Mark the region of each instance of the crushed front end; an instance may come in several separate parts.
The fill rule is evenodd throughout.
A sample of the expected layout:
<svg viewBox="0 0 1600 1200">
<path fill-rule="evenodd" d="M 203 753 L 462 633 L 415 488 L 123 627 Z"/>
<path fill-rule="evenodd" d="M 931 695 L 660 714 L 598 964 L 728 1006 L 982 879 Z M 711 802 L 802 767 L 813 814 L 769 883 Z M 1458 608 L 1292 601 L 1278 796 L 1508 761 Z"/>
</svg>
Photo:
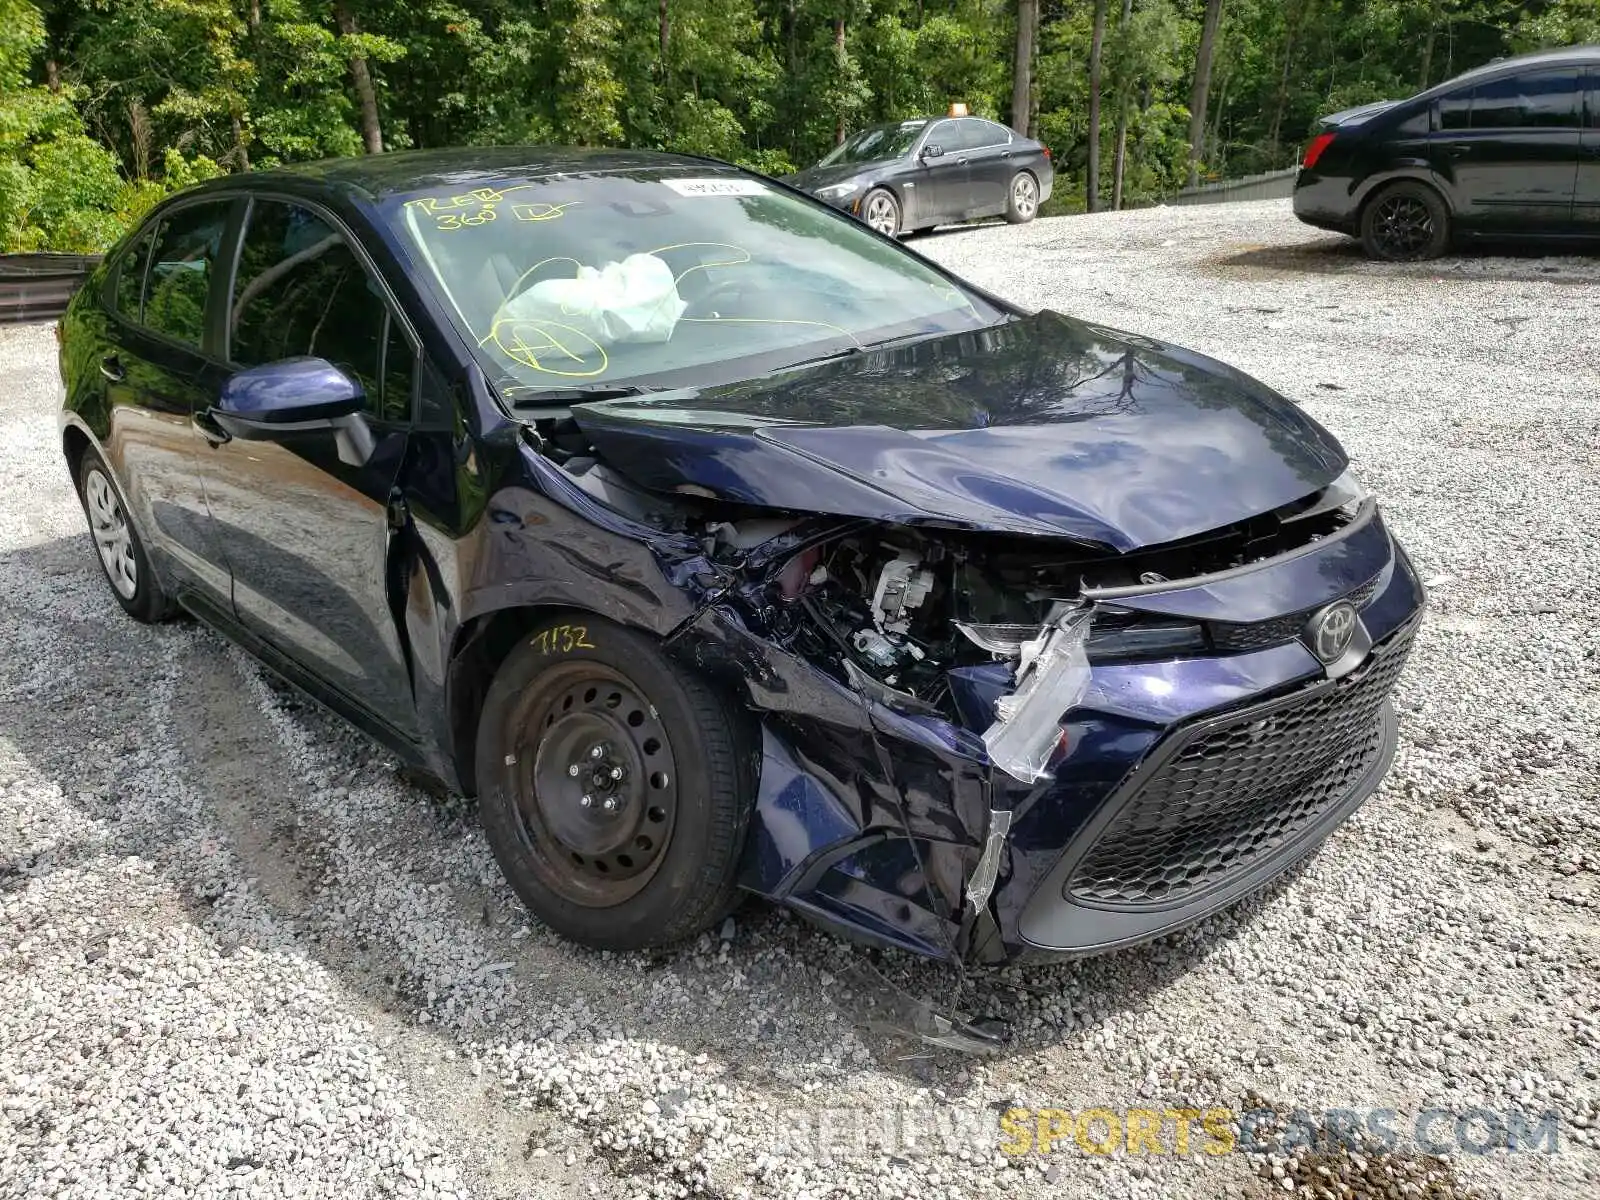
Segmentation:
<svg viewBox="0 0 1600 1200">
<path fill-rule="evenodd" d="M 1189 923 L 1255 890 L 1309 852 L 1377 787 L 1395 749 L 1395 718 L 1389 699 L 1425 602 L 1420 582 L 1371 501 L 1342 478 L 1318 493 L 1264 515 L 1177 543 L 1120 553 L 1080 542 L 828 518 L 713 521 L 702 531 L 707 557 L 736 580 L 668 642 L 677 656 L 741 689 L 763 720 L 763 765 L 741 882 L 848 936 L 965 962 L 1093 952 L 1141 941 Z"/>
</svg>

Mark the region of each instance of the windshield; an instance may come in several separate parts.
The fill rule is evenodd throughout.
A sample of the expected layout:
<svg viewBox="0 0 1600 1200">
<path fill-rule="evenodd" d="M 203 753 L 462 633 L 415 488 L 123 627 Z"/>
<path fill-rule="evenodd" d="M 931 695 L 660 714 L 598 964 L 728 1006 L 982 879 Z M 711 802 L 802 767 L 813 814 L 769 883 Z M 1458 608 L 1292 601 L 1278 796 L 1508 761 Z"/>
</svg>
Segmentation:
<svg viewBox="0 0 1600 1200">
<path fill-rule="evenodd" d="M 913 120 L 894 125 L 875 127 L 860 131 L 839 145 L 820 161 L 819 166 L 880 161 L 902 157 L 908 153 L 927 124 L 927 120 Z"/>
<path fill-rule="evenodd" d="M 885 340 L 970 330 L 992 324 L 1004 315 L 853 220 L 748 175 L 635 172 L 503 181 L 459 194 L 413 195 L 395 200 L 389 218 L 405 231 L 426 284 L 435 289 L 479 355 L 487 373 L 507 395 L 617 383 L 671 387 L 731 382 Z"/>
</svg>

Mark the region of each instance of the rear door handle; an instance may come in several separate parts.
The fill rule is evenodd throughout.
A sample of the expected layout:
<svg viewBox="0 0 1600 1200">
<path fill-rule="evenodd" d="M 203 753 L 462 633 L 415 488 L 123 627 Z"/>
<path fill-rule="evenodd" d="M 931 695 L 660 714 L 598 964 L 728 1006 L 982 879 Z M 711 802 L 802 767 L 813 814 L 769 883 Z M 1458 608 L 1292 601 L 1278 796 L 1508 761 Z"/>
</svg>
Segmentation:
<svg viewBox="0 0 1600 1200">
<path fill-rule="evenodd" d="M 1460 142 L 1447 144 L 1447 152 L 1451 158 L 1457 158 L 1462 157 L 1469 153 L 1472 147 L 1472 143 Z"/>
<path fill-rule="evenodd" d="M 121 363 L 117 355 L 113 353 L 102 358 L 99 368 L 102 375 L 108 380 L 114 382 L 122 382 L 126 377 L 126 370 Z"/>
</svg>

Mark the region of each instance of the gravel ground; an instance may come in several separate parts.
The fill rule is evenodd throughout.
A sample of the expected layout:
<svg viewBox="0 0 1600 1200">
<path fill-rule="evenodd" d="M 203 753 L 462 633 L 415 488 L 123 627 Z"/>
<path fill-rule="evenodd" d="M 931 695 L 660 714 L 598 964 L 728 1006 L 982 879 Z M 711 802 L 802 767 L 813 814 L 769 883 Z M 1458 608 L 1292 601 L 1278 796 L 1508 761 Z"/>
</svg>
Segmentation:
<svg viewBox="0 0 1600 1200">
<path fill-rule="evenodd" d="M 559 942 L 526 917 L 499 879 L 468 804 L 419 791 L 378 748 L 277 686 L 216 636 L 185 622 L 150 630 L 123 618 L 103 584 L 57 450 L 54 346 L 47 326 L 0 331 L 0 1104 L 0 1195 L 103 1196 L 989 1196 L 1133 1197 L 1310 1195 L 1567 1197 L 1600 1191 L 1600 626 L 1600 546 L 1593 532 L 1600 435 L 1593 339 L 1600 261 L 1476 256 L 1417 268 L 1375 267 L 1270 203 L 1066 218 L 932 235 L 918 248 L 1006 296 L 1180 342 L 1227 359 L 1301 402 L 1342 438 L 1432 587 L 1434 605 L 1398 694 L 1404 742 L 1383 790 L 1294 877 L 1189 933 L 1128 953 L 971 981 L 967 1007 L 1012 1021 L 1013 1045 L 988 1060 L 931 1052 L 862 1016 L 889 985 L 863 978 L 859 951 L 756 905 L 695 946 L 661 956 L 592 954 Z M 1558 1152 L 1423 1155 L 1375 1148 L 1204 1154 L 1091 1154 L 1069 1137 L 1050 1154 L 1003 1155 L 996 1119 L 1008 1108 L 1132 1108 L 1173 1109 L 1396 1110 L 1401 1133 L 1427 1108 L 1559 1111 Z M 952 976 L 940 967 L 891 959 L 883 969 L 910 994 L 949 995 Z"/>
</svg>

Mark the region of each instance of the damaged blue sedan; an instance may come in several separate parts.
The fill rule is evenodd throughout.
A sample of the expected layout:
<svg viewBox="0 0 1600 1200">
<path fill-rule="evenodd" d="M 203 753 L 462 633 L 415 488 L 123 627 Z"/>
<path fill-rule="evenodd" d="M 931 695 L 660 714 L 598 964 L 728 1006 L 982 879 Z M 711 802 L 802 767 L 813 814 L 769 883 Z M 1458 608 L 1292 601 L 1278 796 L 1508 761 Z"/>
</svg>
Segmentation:
<svg viewBox="0 0 1600 1200">
<path fill-rule="evenodd" d="M 1293 404 L 1236 370 L 1175 346 L 1046 312 L 1025 313 L 785 185 L 705 160 L 644 153 L 480 149 L 354 159 L 212 181 L 162 204 L 110 254 L 62 319 L 62 446 L 115 601 L 144 622 L 187 611 L 450 788 L 479 798 L 483 828 L 509 881 L 541 922 L 586 946 L 627 949 L 670 944 L 711 926 L 751 891 L 849 936 L 967 964 L 1106 950 L 1177 929 L 1251 892 L 1301 859 L 1375 790 L 1396 746 L 1392 692 L 1425 604 L 1419 580 L 1333 437 Z"/>
</svg>

